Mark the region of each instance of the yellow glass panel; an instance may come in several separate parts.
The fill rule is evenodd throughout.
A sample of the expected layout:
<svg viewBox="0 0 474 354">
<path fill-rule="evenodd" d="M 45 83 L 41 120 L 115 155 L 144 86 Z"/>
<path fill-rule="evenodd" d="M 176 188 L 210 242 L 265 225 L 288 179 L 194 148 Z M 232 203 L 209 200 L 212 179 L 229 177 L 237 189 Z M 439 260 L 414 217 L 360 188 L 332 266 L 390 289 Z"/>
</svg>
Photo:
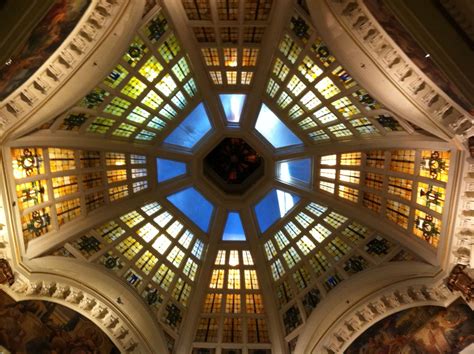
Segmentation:
<svg viewBox="0 0 474 354">
<path fill-rule="evenodd" d="M 46 180 L 38 180 L 36 181 L 30 182 L 16 185 L 16 191 L 18 203 L 18 207 L 20 211 L 22 211 L 30 207 L 41 204 L 48 200 L 47 187 Z"/>
</svg>

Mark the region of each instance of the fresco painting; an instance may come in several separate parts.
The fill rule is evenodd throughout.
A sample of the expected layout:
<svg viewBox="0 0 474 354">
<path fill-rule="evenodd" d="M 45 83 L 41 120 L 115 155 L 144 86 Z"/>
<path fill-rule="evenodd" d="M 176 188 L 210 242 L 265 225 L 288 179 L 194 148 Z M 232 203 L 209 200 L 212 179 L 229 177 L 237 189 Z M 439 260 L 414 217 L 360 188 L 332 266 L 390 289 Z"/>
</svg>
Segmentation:
<svg viewBox="0 0 474 354">
<path fill-rule="evenodd" d="M 468 305 L 458 301 L 447 308 L 431 306 L 417 307 L 396 313 L 380 321 L 371 327 L 355 340 L 345 352 L 347 354 L 394 354 L 398 353 L 409 354 L 438 354 L 459 353 L 465 348 L 474 343 L 474 315 Z"/>
<path fill-rule="evenodd" d="M 13 53 L 11 57 L 12 60 L 10 65 L 3 64 L 0 68 L 0 101 L 5 99 L 5 98 L 34 74 L 41 66 L 55 51 L 59 47 L 74 28 L 88 7 L 90 0 L 56 0 L 46 15 L 34 29 L 24 44 L 17 49 L 16 53 Z"/>
<path fill-rule="evenodd" d="M 61 305 L 45 301 L 28 301 L 16 302 L 4 292 L 0 290 L 0 345 L 12 353 L 25 354 L 90 354 L 94 353 L 115 354 L 121 353 L 105 334 L 93 323 L 78 313 Z"/>
</svg>

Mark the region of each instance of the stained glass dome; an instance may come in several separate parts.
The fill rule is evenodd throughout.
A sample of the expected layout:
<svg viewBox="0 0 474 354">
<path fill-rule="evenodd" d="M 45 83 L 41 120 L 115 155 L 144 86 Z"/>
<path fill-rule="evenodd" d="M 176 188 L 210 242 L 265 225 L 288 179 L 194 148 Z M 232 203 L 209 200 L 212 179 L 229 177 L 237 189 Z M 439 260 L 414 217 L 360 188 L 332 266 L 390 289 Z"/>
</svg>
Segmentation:
<svg viewBox="0 0 474 354">
<path fill-rule="evenodd" d="M 26 134 L 7 143 L 9 189 L 15 208 L 15 222 L 21 253 L 31 259 L 49 256 L 82 262 L 122 283 L 124 292 L 134 293 L 151 313 L 169 347 L 177 353 L 191 350 L 195 353 L 278 353 L 293 350 L 314 309 L 323 305 L 334 289 L 361 273 L 395 262 L 436 263 L 438 249 L 445 247 L 446 216 L 458 152 L 453 145 L 414 124 L 377 99 L 377 92 L 368 92 L 335 55 L 319 33 L 304 1 L 295 1 L 284 9 L 270 0 L 212 1 L 180 0 L 155 4 L 146 10 L 126 50 L 118 56 L 109 74 L 90 85 L 87 95 Z M 252 181 L 242 189 L 223 189 L 218 183 L 244 185 L 248 177 Z M 222 182 L 214 183 L 204 169 L 210 167 Z"/>
</svg>

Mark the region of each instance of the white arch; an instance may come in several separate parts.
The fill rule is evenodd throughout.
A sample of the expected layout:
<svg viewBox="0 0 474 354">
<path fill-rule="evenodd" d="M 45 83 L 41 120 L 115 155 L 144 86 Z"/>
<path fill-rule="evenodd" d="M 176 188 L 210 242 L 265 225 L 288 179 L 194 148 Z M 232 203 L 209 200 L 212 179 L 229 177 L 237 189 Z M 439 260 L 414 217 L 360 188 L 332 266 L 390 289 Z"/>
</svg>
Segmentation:
<svg viewBox="0 0 474 354">
<path fill-rule="evenodd" d="M 49 256 L 23 262 L 23 266 L 29 269 L 22 274 L 16 273 L 16 282 L 10 287 L 4 286 L 0 287 L 10 296 L 17 301 L 37 299 L 55 302 L 70 308 L 80 313 L 93 322 L 103 331 L 104 331 L 122 352 L 145 353 L 167 353 L 164 335 L 160 326 L 138 295 L 129 289 L 116 278 L 107 274 L 103 269 L 97 266 L 69 258 Z"/>
</svg>

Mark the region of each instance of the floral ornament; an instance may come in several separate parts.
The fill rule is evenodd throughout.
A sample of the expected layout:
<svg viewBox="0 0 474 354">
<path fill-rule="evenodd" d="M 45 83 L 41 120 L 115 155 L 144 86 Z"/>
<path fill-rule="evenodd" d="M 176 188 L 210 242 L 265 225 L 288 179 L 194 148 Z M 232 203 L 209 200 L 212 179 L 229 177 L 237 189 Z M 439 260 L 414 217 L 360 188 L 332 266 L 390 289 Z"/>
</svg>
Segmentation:
<svg viewBox="0 0 474 354">
<path fill-rule="evenodd" d="M 437 151 L 433 151 L 430 156 L 429 158 L 424 158 L 422 163 L 423 163 L 425 169 L 429 170 L 430 174 L 431 179 L 438 179 L 439 174 L 440 174 L 445 171 L 446 171 L 446 161 L 440 157 L 440 153 Z"/>
<path fill-rule="evenodd" d="M 79 113 L 81 114 L 72 114 L 65 118 L 63 123 L 66 128 L 66 130 L 73 130 L 80 127 L 86 122 L 87 118 L 84 113 Z"/>
<path fill-rule="evenodd" d="M 31 215 L 30 221 L 27 225 L 27 230 L 36 236 L 40 236 L 47 229 L 50 224 L 51 220 L 50 215 L 47 213 L 43 213 L 43 214 L 38 211 L 34 211 Z"/>
<path fill-rule="evenodd" d="M 90 252 L 95 252 L 99 251 L 101 247 L 100 248 L 101 243 L 95 237 L 91 236 L 90 237 L 84 236 L 86 237 L 82 237 L 80 242 L 79 243 L 79 248 L 81 251 Z"/>
<path fill-rule="evenodd" d="M 419 216 L 415 219 L 415 225 L 417 229 L 421 230 L 426 241 L 429 241 L 431 238 L 439 236 L 440 232 L 434 221 L 434 219 L 431 215 L 427 215 L 423 218 Z"/>
<path fill-rule="evenodd" d="M 86 107 L 91 109 L 95 108 L 104 101 L 105 97 L 109 94 L 105 90 L 96 88 L 94 90 L 84 97 L 83 102 L 83 103 Z"/>
<path fill-rule="evenodd" d="M 36 171 L 34 170 L 39 170 L 40 165 L 42 161 L 42 160 L 37 154 L 32 152 L 30 149 L 26 148 L 27 149 L 23 149 L 23 151 L 21 155 L 17 160 L 19 167 L 23 169 L 28 177 L 32 175 Z"/>
<path fill-rule="evenodd" d="M 292 29 L 297 37 L 303 40 L 307 40 L 309 37 L 309 28 L 308 24 L 304 21 L 304 19 L 298 16 L 299 17 L 294 17 L 291 19 Z"/>
<path fill-rule="evenodd" d="M 166 307 L 167 312 L 166 319 L 167 323 L 171 326 L 173 327 L 177 327 L 180 323 L 182 319 L 181 310 L 174 304 L 168 304 Z"/>
<path fill-rule="evenodd" d="M 110 256 L 106 259 L 105 263 L 105 267 L 109 269 L 113 269 L 117 267 L 118 265 L 118 263 L 119 257 L 114 257 Z"/>
<path fill-rule="evenodd" d="M 157 302 L 159 298 L 158 295 L 158 290 L 155 288 L 153 288 L 147 292 L 146 299 L 147 304 L 151 306 Z"/>
<path fill-rule="evenodd" d="M 423 197 L 426 201 L 426 206 L 429 207 L 433 204 L 436 205 L 440 205 L 443 194 L 439 192 L 433 190 L 433 186 L 429 186 L 429 187 L 426 191 L 423 189 L 420 190 L 420 197 Z"/>
<path fill-rule="evenodd" d="M 27 203 L 31 201 L 33 201 L 34 205 L 38 204 L 43 200 L 45 192 L 45 188 L 37 181 L 33 181 L 30 188 L 26 188 L 22 189 L 21 194 L 22 192 L 22 201 L 23 203 Z"/>
<path fill-rule="evenodd" d="M 149 29 L 150 33 L 148 36 L 148 40 L 158 41 L 165 32 L 166 32 L 167 28 L 167 20 L 163 18 L 159 17 L 153 20 L 152 20 L 148 26 L 148 31 Z M 129 50 L 129 54 L 134 58 L 134 57 Z"/>
</svg>

